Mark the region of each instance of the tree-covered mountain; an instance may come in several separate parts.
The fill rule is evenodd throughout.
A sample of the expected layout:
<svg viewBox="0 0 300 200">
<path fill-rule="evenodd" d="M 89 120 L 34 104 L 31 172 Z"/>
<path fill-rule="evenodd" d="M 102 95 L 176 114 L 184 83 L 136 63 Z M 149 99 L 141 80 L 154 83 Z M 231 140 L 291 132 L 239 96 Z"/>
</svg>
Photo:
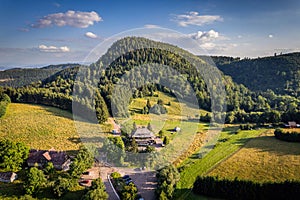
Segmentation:
<svg viewBox="0 0 300 200">
<path fill-rule="evenodd" d="M 0 71 L 0 86 L 20 87 L 25 86 L 38 81 L 41 81 L 64 69 L 80 66 L 79 64 L 62 64 L 58 65 L 51 65 L 40 68 L 15 68 L 2 71 Z"/>
<path fill-rule="evenodd" d="M 233 80 L 237 83 L 242 84 L 254 91 L 266 91 L 270 89 L 279 94 L 285 94 L 293 96 L 298 97 L 300 96 L 300 53 L 290 53 L 288 54 L 276 55 L 268 57 L 259 58 L 253 59 L 248 59 L 250 58 L 240 60 L 239 58 L 223 57 L 212 57 L 216 64 L 219 69 L 225 74 L 231 76 Z"/>
<path fill-rule="evenodd" d="M 213 84 L 207 85 L 212 80 L 206 80 L 202 75 L 206 73 L 211 74 L 217 73 L 217 68 L 208 66 L 205 62 L 207 59 L 198 58 L 190 53 L 175 46 L 142 38 L 132 37 L 128 37 L 115 42 L 99 60 L 89 66 L 80 66 L 64 69 L 45 79 L 25 87 L 15 88 L 6 88 L 5 92 L 11 97 L 12 101 L 21 102 L 39 103 L 54 106 L 72 111 L 72 100 L 80 111 L 88 110 L 89 112 L 96 108 L 97 115 L 99 122 L 104 122 L 108 116 L 108 112 L 116 114 L 119 116 L 129 116 L 128 109 L 125 107 L 127 98 L 133 98 L 153 95 L 155 91 L 161 91 L 175 96 L 181 98 L 186 97 L 188 100 L 193 89 L 199 103 L 200 108 L 210 111 L 212 106 L 211 96 L 213 91 L 218 94 L 218 88 L 213 87 L 218 81 L 224 84 L 226 92 L 226 99 L 222 100 L 221 96 L 213 96 L 219 100 L 217 107 L 225 103 L 227 107 L 226 122 L 230 123 L 239 122 L 252 122 L 257 123 L 286 121 L 291 120 L 300 121 L 300 100 L 294 97 L 286 95 L 279 95 L 271 91 L 261 92 L 253 92 L 243 85 L 236 84 L 231 77 L 222 75 L 220 80 L 215 79 Z M 124 76 L 127 80 L 131 91 L 124 96 L 120 93 L 116 95 L 113 94 L 116 84 L 124 84 Z M 219 59 L 218 63 L 223 63 L 222 66 L 242 62 L 237 59 L 229 59 L 224 57 Z M 213 117 L 217 121 L 225 115 L 225 111 L 223 107 L 215 109 L 219 111 L 218 116 Z M 168 84 L 164 86 L 151 81 L 151 77 Z M 132 73 L 137 66 L 141 66 L 137 73 Z M 179 74 L 174 74 L 171 69 L 175 70 Z M 116 107 L 112 107 L 112 101 L 118 101 L 113 104 Z M 191 87 L 185 84 L 185 80 L 189 83 Z M 197 70 L 196 65 L 200 67 Z"/>
</svg>

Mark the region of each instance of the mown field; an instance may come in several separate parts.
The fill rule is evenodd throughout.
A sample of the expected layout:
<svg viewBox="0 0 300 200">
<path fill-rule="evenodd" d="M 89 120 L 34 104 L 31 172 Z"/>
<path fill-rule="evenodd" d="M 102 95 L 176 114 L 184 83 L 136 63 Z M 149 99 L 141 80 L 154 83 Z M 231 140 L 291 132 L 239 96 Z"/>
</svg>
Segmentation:
<svg viewBox="0 0 300 200">
<path fill-rule="evenodd" d="M 278 182 L 288 180 L 300 180 L 300 143 L 296 143 L 283 141 L 275 138 L 273 133 L 267 133 L 260 135 L 262 136 L 253 139 L 248 143 L 241 149 L 231 157 L 214 168 L 208 175 L 217 175 L 221 177 L 232 179 L 236 177 L 240 179 L 252 180 L 254 181 L 261 182 L 274 181 Z"/>
<path fill-rule="evenodd" d="M 191 189 L 195 180 L 197 176 L 205 174 L 216 165 L 221 162 L 229 156 L 236 152 L 239 149 L 247 142 L 252 138 L 254 138 L 266 131 L 266 129 L 243 131 L 236 132 L 239 127 L 226 127 L 221 133 L 217 143 L 209 153 L 202 158 L 199 158 L 199 154 L 195 153 L 183 162 L 179 168 L 181 172 L 180 173 L 181 177 L 179 182 L 177 185 L 175 193 L 175 199 L 201 199 L 201 198 L 191 193 Z"/>
</svg>

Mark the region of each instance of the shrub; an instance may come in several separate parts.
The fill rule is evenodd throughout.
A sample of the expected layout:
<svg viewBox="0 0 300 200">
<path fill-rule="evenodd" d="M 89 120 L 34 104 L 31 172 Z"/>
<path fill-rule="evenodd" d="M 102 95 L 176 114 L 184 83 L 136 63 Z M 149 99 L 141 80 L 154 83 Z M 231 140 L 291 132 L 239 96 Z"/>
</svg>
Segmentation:
<svg viewBox="0 0 300 200">
<path fill-rule="evenodd" d="M 281 129 L 276 129 L 274 132 L 275 137 L 278 139 L 290 142 L 300 142 L 300 133 L 292 131 L 290 132 L 285 132 Z"/>
</svg>

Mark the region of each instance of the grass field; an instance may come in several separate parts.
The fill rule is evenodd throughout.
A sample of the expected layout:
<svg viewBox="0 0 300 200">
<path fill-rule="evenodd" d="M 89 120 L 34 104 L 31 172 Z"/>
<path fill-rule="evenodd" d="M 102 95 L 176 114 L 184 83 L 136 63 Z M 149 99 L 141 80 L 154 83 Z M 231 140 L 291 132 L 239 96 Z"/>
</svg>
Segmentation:
<svg viewBox="0 0 300 200">
<path fill-rule="evenodd" d="M 164 100 L 163 101 L 168 112 L 167 114 L 169 118 L 174 118 L 176 119 L 189 116 L 191 117 L 195 117 L 195 115 L 204 114 L 204 115 L 208 113 L 207 111 L 198 108 L 194 108 L 190 105 L 186 103 L 180 102 L 174 97 L 168 95 L 161 92 L 157 92 L 156 96 L 141 98 L 137 98 L 132 101 L 129 106 L 129 111 L 132 111 L 138 113 L 145 107 L 148 99 L 149 99 L 152 106 L 157 103 L 158 99 Z M 168 104 L 170 101 L 171 105 L 169 106 Z"/>
<path fill-rule="evenodd" d="M 19 141 L 23 142 L 32 148 L 41 149 L 49 149 L 53 147 L 58 150 L 74 150 L 78 149 L 79 145 L 69 140 L 69 138 L 78 138 L 78 135 L 74 126 L 71 113 L 61 110 L 56 108 L 36 105 L 11 103 L 8 107 L 6 115 L 0 119 L 0 133 L 1 139 L 10 139 L 14 141 Z"/>
<path fill-rule="evenodd" d="M 217 175 L 221 177 L 232 179 L 236 178 L 256 181 L 260 182 L 271 181 L 283 181 L 288 179 L 293 180 L 293 179 L 300 180 L 300 143 L 295 143 L 283 141 L 279 140 L 275 138 L 273 133 L 267 133 L 269 134 L 264 134 L 259 137 L 253 139 L 235 154 L 231 157 L 225 161 L 221 163 L 208 174 L 211 175 Z"/>
<path fill-rule="evenodd" d="M 36 105 L 24 104 L 11 103 L 8 108 L 5 116 L 0 119 L 0 135 L 1 139 L 10 139 L 14 141 L 18 141 L 23 142 L 32 148 L 39 149 L 49 149 L 53 147 L 57 150 L 73 151 L 78 149 L 80 145 L 80 140 L 78 132 L 73 121 L 71 113 L 63 110 L 52 107 Z M 110 129 L 110 124 L 109 127 L 103 125 L 101 129 Z M 82 128 L 89 125 L 82 123 Z"/>
<path fill-rule="evenodd" d="M 241 131 L 236 134 L 235 133 L 238 127 L 228 127 L 223 130 L 219 138 L 220 143 L 219 141 L 215 146 L 207 155 L 202 158 L 198 158 L 198 153 L 194 154 L 181 165 L 182 169 L 180 174 L 181 176 L 179 183 L 177 185 L 175 193 L 176 199 L 197 199 L 197 196 L 193 195 L 190 191 L 197 176 L 205 174 L 217 164 L 219 163 L 235 152 L 246 143 L 249 139 L 254 138 L 266 131 L 265 129 L 246 131 Z"/>
</svg>

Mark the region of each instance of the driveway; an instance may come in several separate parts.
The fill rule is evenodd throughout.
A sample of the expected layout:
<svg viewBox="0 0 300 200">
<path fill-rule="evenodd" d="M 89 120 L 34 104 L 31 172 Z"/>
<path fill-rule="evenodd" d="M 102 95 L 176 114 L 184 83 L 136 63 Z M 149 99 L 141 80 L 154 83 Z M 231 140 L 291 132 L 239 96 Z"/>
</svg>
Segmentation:
<svg viewBox="0 0 300 200">
<path fill-rule="evenodd" d="M 101 166 L 100 169 L 100 175 L 106 187 L 106 190 L 109 195 L 109 200 L 119 200 L 114 191 L 111 185 L 108 180 L 107 176 L 111 174 L 113 172 L 119 172 L 123 177 L 125 174 L 130 176 L 134 183 L 137 187 L 139 192 L 145 200 L 155 200 L 155 191 L 157 183 L 156 172 L 154 171 L 146 171 L 144 170 L 142 171 L 134 169 L 128 168 L 109 167 Z"/>
<path fill-rule="evenodd" d="M 155 191 L 157 184 L 156 172 L 154 171 L 146 171 L 144 170 L 142 171 L 129 168 L 115 168 L 122 176 L 127 175 L 129 175 L 132 180 L 137 187 L 139 192 L 145 200 L 155 200 Z"/>
</svg>

